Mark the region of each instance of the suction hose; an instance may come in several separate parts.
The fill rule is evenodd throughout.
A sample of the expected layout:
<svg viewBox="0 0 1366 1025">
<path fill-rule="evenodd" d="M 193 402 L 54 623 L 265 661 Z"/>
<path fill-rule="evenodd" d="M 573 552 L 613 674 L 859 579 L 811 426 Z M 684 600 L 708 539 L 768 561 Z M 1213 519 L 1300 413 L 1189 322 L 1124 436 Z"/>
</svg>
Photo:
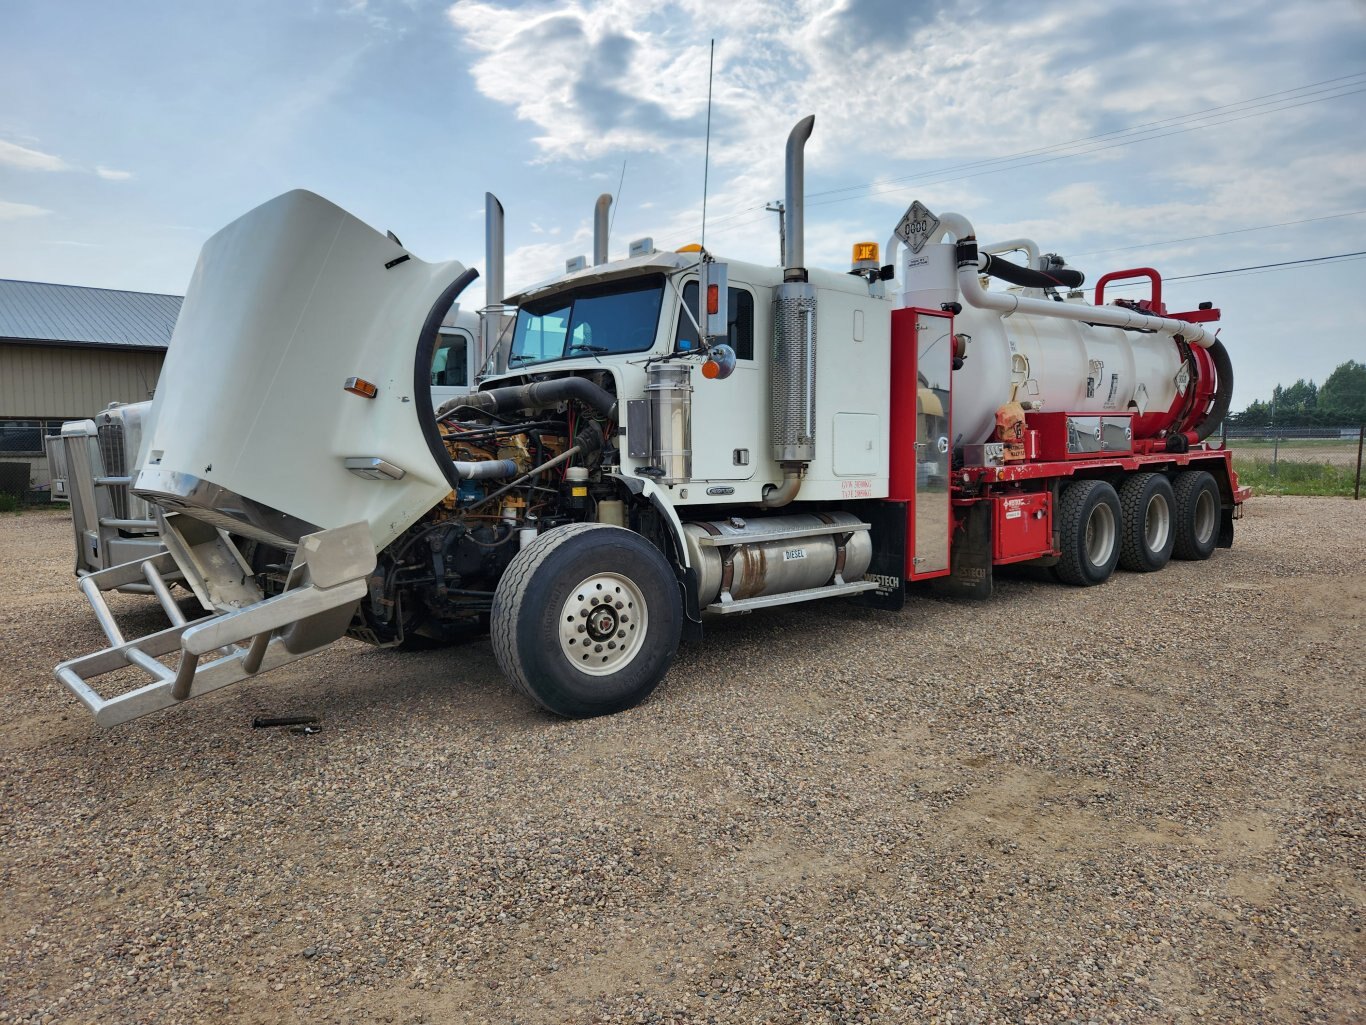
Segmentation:
<svg viewBox="0 0 1366 1025">
<path fill-rule="evenodd" d="M 1216 339 L 1206 350 L 1212 360 L 1216 374 L 1216 388 L 1212 405 L 1201 421 L 1193 426 L 1197 441 L 1203 441 L 1220 425 L 1229 411 L 1231 405 L 1233 388 L 1233 372 L 1231 362 L 1223 344 Z"/>
<path fill-rule="evenodd" d="M 1080 271 L 1067 267 L 1055 268 L 1049 271 L 1036 270 L 1021 266 L 991 254 L 982 253 L 981 272 L 1019 286 L 1038 288 L 1080 288 L 1084 282 L 1084 274 Z"/>
</svg>

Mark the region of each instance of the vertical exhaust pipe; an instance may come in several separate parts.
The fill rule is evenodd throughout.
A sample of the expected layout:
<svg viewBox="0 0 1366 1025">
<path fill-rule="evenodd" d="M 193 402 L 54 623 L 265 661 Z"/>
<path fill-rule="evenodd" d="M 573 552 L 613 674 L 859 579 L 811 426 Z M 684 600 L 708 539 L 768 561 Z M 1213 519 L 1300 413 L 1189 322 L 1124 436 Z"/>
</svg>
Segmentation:
<svg viewBox="0 0 1366 1025">
<path fill-rule="evenodd" d="M 817 297 L 804 265 L 804 147 L 813 130 L 814 114 L 798 122 L 789 135 L 786 154 L 786 192 L 784 217 L 786 240 L 784 282 L 776 288 L 773 306 L 773 360 L 770 372 L 770 423 L 773 460 L 783 466 L 784 482 L 766 486 L 761 504 L 767 508 L 781 507 L 796 499 L 806 467 L 814 460 L 817 429 L 816 394 L 817 366 Z"/>
<path fill-rule="evenodd" d="M 786 185 L 785 208 L 786 263 L 784 275 L 784 281 L 807 281 L 804 259 L 804 147 L 813 130 L 815 115 L 809 115 L 794 126 L 788 138 L 786 150 Z"/>
<path fill-rule="evenodd" d="M 504 263 L 504 209 L 500 201 L 491 193 L 485 192 L 485 310 L 480 313 L 480 327 L 473 364 L 473 378 L 482 376 L 494 347 L 501 320 L 501 312 L 495 313 L 492 308 L 501 306 L 505 293 Z"/>
<path fill-rule="evenodd" d="M 598 197 L 595 207 L 594 220 L 593 266 L 601 265 L 608 262 L 609 211 L 613 201 L 611 194 L 605 193 Z"/>
<path fill-rule="evenodd" d="M 504 209 L 500 201 L 491 193 L 486 192 L 485 201 L 486 234 L 485 245 L 485 261 L 486 265 L 485 280 L 485 306 L 501 305 L 505 294 L 504 273 Z"/>
</svg>

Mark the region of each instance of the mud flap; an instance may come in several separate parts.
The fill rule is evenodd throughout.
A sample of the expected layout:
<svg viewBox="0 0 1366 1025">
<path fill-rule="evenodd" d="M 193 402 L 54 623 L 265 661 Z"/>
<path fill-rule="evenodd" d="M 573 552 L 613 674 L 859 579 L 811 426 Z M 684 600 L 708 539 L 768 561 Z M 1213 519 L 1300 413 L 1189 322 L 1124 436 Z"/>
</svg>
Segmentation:
<svg viewBox="0 0 1366 1025">
<path fill-rule="evenodd" d="M 703 638 L 703 624 L 698 594 L 699 588 L 697 570 L 690 568 L 676 569 L 676 573 L 682 572 L 679 584 L 683 602 L 684 616 L 682 637 L 689 642 L 700 642 Z"/>
<path fill-rule="evenodd" d="M 1217 547 L 1227 549 L 1233 547 L 1234 533 L 1234 524 L 1235 508 L 1227 507 L 1222 510 L 1220 526 L 1216 543 Z"/>
<path fill-rule="evenodd" d="M 852 503 L 849 510 L 870 524 L 870 538 L 872 546 L 872 557 L 864 579 L 878 581 L 878 589 L 861 593 L 847 600 L 859 605 L 894 612 L 904 607 L 908 511 L 909 503 L 889 500 Z"/>
<path fill-rule="evenodd" d="M 955 522 L 951 543 L 950 575 L 930 580 L 933 590 L 941 594 L 983 600 L 991 597 L 993 586 L 992 514 L 994 502 L 983 500 L 966 507 L 962 518 Z"/>
</svg>

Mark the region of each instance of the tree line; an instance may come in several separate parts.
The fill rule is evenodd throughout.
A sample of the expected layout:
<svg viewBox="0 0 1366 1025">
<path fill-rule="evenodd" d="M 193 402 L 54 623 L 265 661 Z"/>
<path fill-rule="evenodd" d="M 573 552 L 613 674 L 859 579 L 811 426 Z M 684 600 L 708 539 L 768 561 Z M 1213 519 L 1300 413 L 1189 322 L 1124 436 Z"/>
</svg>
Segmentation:
<svg viewBox="0 0 1366 1025">
<path fill-rule="evenodd" d="M 1229 427 L 1247 428 L 1270 427 L 1319 427 L 1356 426 L 1366 422 L 1366 363 L 1348 360 L 1337 367 L 1320 386 L 1311 380 L 1300 379 L 1290 386 L 1277 385 L 1269 401 L 1255 400 L 1240 412 L 1231 413 L 1225 418 Z"/>
</svg>

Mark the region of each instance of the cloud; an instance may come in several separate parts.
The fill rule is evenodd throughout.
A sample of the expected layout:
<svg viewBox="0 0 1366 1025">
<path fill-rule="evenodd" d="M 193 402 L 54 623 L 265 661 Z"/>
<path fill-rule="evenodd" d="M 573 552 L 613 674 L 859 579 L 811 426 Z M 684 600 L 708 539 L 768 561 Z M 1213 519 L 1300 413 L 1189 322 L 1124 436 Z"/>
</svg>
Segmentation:
<svg viewBox="0 0 1366 1025">
<path fill-rule="evenodd" d="M 705 77 L 696 75 L 696 54 L 688 46 L 680 50 L 672 33 L 651 31 L 649 5 L 637 5 L 629 0 L 608 0 L 592 5 L 569 4 L 554 10 L 516 7 L 482 2 L 460 2 L 448 9 L 447 16 L 467 47 L 479 54 L 471 69 L 476 86 L 484 95 L 513 107 L 517 117 L 538 127 L 536 142 L 547 158 L 586 159 L 626 150 L 660 152 L 680 138 L 699 139 L 705 111 Z M 701 89 L 678 89 L 679 81 L 700 81 Z"/>
<path fill-rule="evenodd" d="M 506 255 L 507 281 L 528 284 L 541 281 L 563 273 L 565 261 L 575 256 L 589 254 L 592 247 L 592 231 L 587 225 L 580 225 L 573 235 L 566 239 L 531 244 L 515 248 Z"/>
<path fill-rule="evenodd" d="M 43 216 L 49 214 L 50 210 L 34 205 L 22 203 L 0 200 L 0 221 L 24 219 Z"/>
<path fill-rule="evenodd" d="M 71 168 L 61 157 L 0 140 L 0 164 L 24 170 L 51 171 L 63 171 Z"/>
<path fill-rule="evenodd" d="M 22 170 L 56 172 L 79 170 L 59 156 L 0 140 L 0 164 Z M 109 168 L 103 165 L 97 165 L 91 172 L 102 179 L 112 181 L 126 181 L 135 177 L 132 172 Z"/>
</svg>

